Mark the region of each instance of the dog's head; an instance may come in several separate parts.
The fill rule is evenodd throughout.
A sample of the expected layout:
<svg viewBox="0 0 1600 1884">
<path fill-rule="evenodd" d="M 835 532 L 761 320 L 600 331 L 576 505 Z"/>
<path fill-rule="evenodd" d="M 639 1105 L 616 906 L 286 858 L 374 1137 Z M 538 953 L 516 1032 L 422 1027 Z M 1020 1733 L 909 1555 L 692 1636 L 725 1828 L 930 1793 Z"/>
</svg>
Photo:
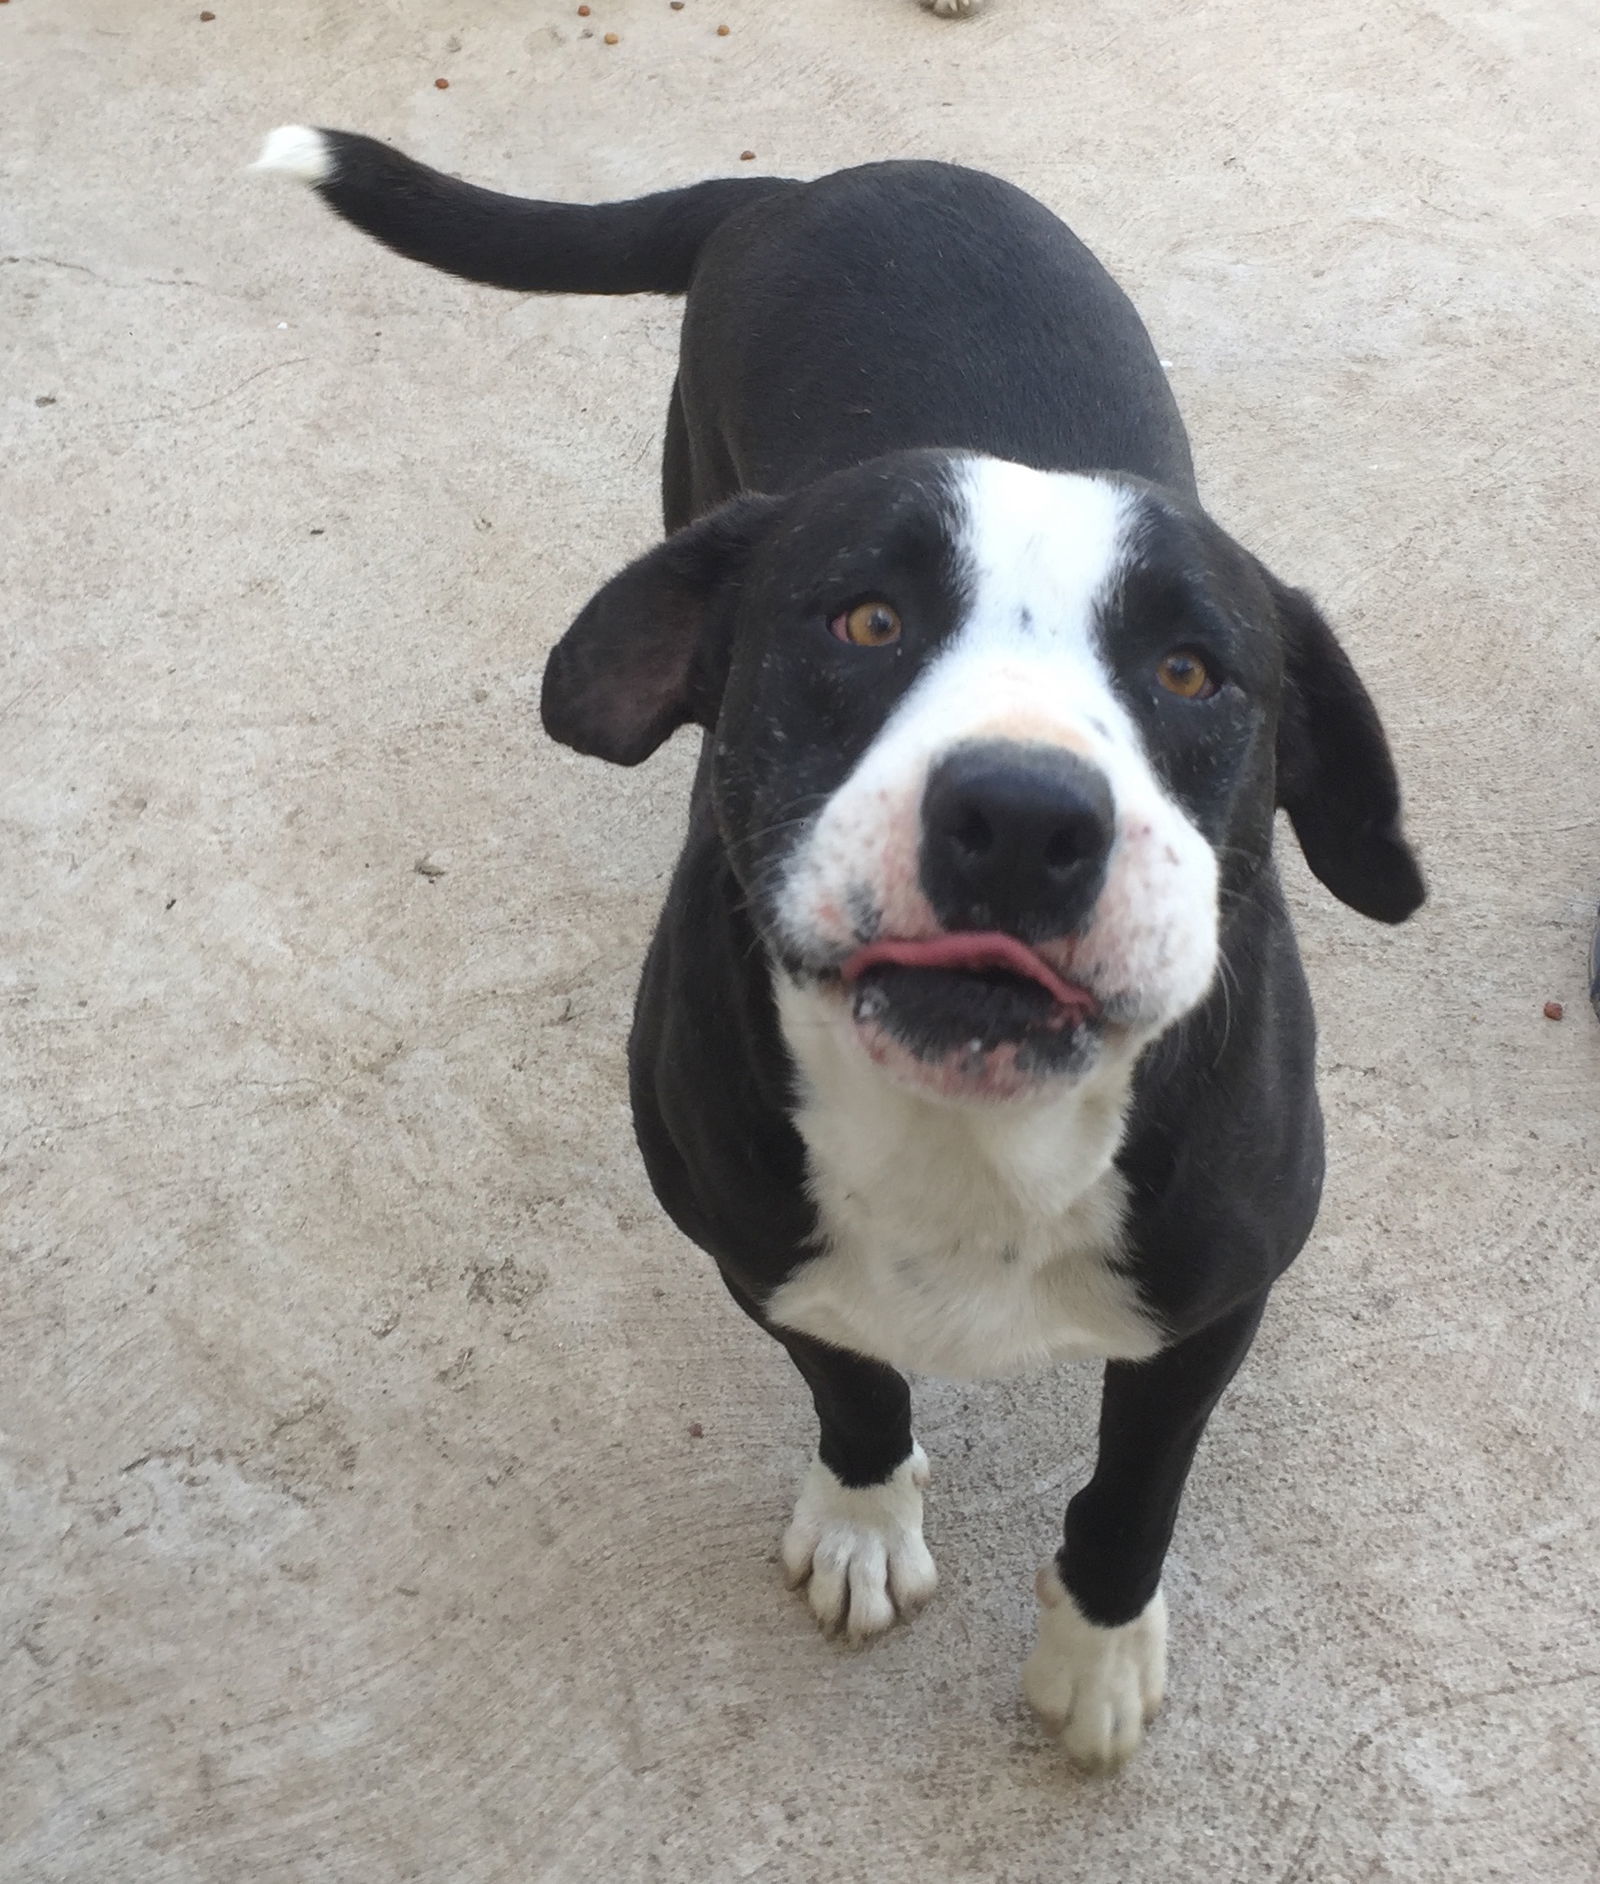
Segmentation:
<svg viewBox="0 0 1600 1884">
<path fill-rule="evenodd" d="M 1219 909 L 1269 855 L 1274 806 L 1285 806 L 1312 870 L 1344 902 L 1379 921 L 1402 921 L 1423 899 L 1420 871 L 1401 834 L 1397 778 L 1375 710 L 1333 634 L 1306 597 L 1283 586 L 1193 505 L 1130 478 L 1046 473 L 968 455 L 914 452 L 840 473 L 785 498 L 740 498 L 669 539 L 602 588 L 552 654 L 544 679 L 543 721 L 558 741 L 621 764 L 639 763 L 682 723 L 711 733 L 713 812 L 758 932 L 778 969 L 821 995 L 835 1024 L 898 1080 L 955 1099 L 1009 1099 L 1131 1056 L 1205 997 L 1218 968 Z"/>
</svg>

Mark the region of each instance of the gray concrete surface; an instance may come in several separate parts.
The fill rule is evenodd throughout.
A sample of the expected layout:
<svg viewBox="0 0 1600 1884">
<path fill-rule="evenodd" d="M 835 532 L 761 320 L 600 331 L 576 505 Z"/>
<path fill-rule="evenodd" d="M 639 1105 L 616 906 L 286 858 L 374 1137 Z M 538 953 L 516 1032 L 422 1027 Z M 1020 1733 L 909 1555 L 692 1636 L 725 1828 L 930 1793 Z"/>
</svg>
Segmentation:
<svg viewBox="0 0 1600 1884">
<path fill-rule="evenodd" d="M 0 1873 L 6 1884 L 287 1884 L 291 1880 L 1222 1880 L 1590 1883 L 1600 1869 L 1595 1275 L 1600 1034 L 1583 1003 L 1581 962 L 1600 866 L 1595 678 L 1596 51 L 1584 2 L 998 0 L 973 24 L 938 23 L 903 0 L 596 0 L 588 23 L 564 0 L 212 0 L 16 0 L 2 9 L 5 636 L 0 691 L 3 1264 Z M 530 710 L 543 652 L 596 582 L 648 541 L 675 306 L 495 297 L 380 254 L 296 191 L 242 174 L 260 131 L 292 116 L 367 129 L 490 184 L 589 200 L 744 167 L 803 174 L 884 154 L 944 154 L 1003 172 L 1059 207 L 1134 290 L 1171 364 L 1215 512 L 1337 617 L 1390 720 L 1434 888 L 1428 912 L 1398 934 L 1363 925 L 1287 865 L 1322 1015 L 1333 1162 L 1323 1221 L 1202 1455 L 1171 1559 L 1172 1696 L 1142 1758 L 1112 1782 L 1074 1777 L 1019 1704 L 1034 1569 L 1090 1456 L 1092 1376 L 918 1390 L 942 1593 L 918 1623 L 862 1657 L 824 1643 L 779 1580 L 774 1544 L 811 1437 L 798 1386 L 654 1209 L 631 1148 L 620 1061 L 633 974 L 678 830 L 687 752 L 617 775 L 542 745 Z"/>
</svg>

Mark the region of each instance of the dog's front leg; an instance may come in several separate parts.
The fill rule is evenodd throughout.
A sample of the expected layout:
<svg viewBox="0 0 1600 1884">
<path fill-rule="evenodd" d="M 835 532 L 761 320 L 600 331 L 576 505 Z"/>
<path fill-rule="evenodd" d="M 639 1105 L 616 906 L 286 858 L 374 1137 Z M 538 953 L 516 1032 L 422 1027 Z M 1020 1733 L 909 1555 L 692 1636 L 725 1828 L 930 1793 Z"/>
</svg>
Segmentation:
<svg viewBox="0 0 1600 1884">
<path fill-rule="evenodd" d="M 1088 1768 L 1115 1768 L 1132 1755 L 1161 1702 L 1165 1685 L 1166 1613 L 1160 1578 L 1186 1478 L 1207 1419 L 1251 1344 L 1264 1306 L 1264 1295 L 1143 1363 L 1113 1362 L 1105 1370 L 1097 1463 L 1092 1479 L 1067 1506 L 1064 1546 L 1036 1579 L 1042 1610 L 1037 1644 L 1024 1670 L 1024 1694 L 1048 1726 L 1060 1730 L 1069 1754 Z"/>
<path fill-rule="evenodd" d="M 809 1605 L 822 1627 L 857 1644 L 888 1629 L 898 1615 L 908 1616 L 932 1595 L 938 1577 L 922 1534 L 922 1489 L 928 1478 L 927 1459 L 912 1436 L 909 1387 L 893 1368 L 788 1330 L 771 1328 L 810 1387 L 820 1427 L 818 1450 L 802 1484 L 793 1517 L 782 1539 L 782 1558 L 792 1587 L 806 1586 Z"/>
</svg>

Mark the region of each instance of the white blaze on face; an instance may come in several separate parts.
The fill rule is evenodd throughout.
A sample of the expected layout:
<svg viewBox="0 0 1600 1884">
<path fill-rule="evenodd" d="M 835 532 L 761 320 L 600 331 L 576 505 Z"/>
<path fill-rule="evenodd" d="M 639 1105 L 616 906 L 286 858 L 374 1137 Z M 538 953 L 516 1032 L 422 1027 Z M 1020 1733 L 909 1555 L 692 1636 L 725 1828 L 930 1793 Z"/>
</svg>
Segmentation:
<svg viewBox="0 0 1600 1884">
<path fill-rule="evenodd" d="M 789 865 L 780 907 L 782 924 L 804 955 L 841 954 L 857 945 L 851 912 L 866 906 L 878 911 L 882 937 L 922 938 L 940 930 L 919 883 L 923 793 L 931 769 L 954 747 L 977 739 L 1061 746 L 1101 768 L 1111 788 L 1117 827 L 1105 884 L 1087 927 L 1064 953 L 1041 947 L 1073 980 L 1131 1013 L 1144 1037 L 1175 1020 L 1203 997 L 1216 970 L 1218 867 L 1211 847 L 1158 781 L 1136 726 L 1118 699 L 1097 635 L 1097 615 L 1127 568 L 1140 498 L 1115 482 L 975 458 L 958 468 L 956 550 L 970 589 L 967 613 L 956 633 L 906 694 L 849 779 L 830 799 Z"/>
</svg>

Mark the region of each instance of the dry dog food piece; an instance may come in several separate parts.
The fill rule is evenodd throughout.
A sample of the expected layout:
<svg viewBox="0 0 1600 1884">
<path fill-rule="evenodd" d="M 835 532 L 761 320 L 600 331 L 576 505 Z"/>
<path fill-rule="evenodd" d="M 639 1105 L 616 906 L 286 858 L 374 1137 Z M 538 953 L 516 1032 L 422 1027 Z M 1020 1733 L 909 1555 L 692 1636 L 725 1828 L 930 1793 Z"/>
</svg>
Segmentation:
<svg viewBox="0 0 1600 1884">
<path fill-rule="evenodd" d="M 579 17 L 589 17 L 591 13 L 591 8 L 586 4 L 578 6 L 577 11 Z"/>
<path fill-rule="evenodd" d="M 719 24 L 716 30 L 718 36 L 728 36 L 731 30 L 729 26 L 725 24 Z"/>
<path fill-rule="evenodd" d="M 199 12 L 199 18 L 201 22 L 210 22 L 215 20 L 215 13 L 211 11 L 207 10 Z"/>
<path fill-rule="evenodd" d="M 450 81 L 446 78 L 440 77 L 434 81 L 436 88 L 442 90 L 449 88 Z"/>
<path fill-rule="evenodd" d="M 688 1434 L 691 1439 L 701 1439 L 704 1435 L 703 1425 L 698 1421 L 689 1423 Z"/>
<path fill-rule="evenodd" d="M 740 161 L 751 161 L 755 159 L 756 153 L 752 150 L 745 150 L 740 153 Z"/>
<path fill-rule="evenodd" d="M 604 35 L 604 43 L 608 45 L 615 45 L 619 43 L 619 35 L 613 32 Z"/>
<path fill-rule="evenodd" d="M 1561 1002 L 1549 999 L 1544 1005 L 1543 1012 L 1546 1018 L 1553 1021 L 1558 1021 L 1564 1018 L 1564 1008 Z"/>
<path fill-rule="evenodd" d="M 668 0 L 672 10 L 683 10 L 685 4 L 685 0 Z"/>
</svg>

